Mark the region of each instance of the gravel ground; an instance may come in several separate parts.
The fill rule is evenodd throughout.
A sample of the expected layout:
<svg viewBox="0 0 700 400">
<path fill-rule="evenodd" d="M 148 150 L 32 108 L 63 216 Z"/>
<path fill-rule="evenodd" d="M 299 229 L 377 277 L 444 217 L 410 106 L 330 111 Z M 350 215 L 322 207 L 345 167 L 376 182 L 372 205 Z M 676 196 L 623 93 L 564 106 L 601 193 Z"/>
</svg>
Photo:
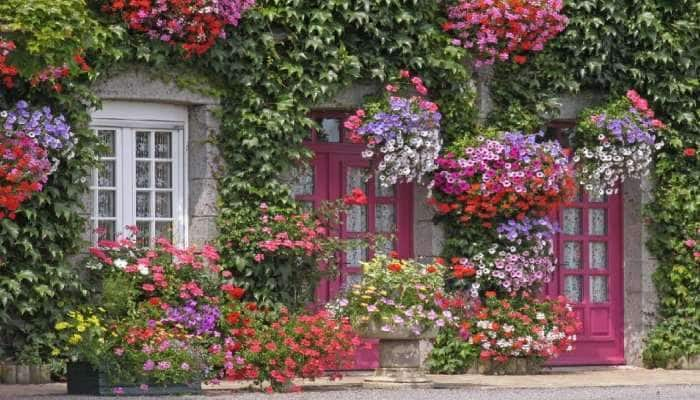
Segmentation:
<svg viewBox="0 0 700 400">
<path fill-rule="evenodd" d="M 382 390 L 359 390 L 320 391 L 289 394 L 279 394 L 269 395 L 261 393 L 251 393 L 211 392 L 201 396 L 139 397 L 127 397 L 132 400 L 141 399 L 174 400 L 204 400 L 225 399 L 250 400 L 356 400 L 483 400 L 622 400 L 700 400 L 700 385 L 676 385 L 674 386 L 643 386 L 568 388 L 544 389 L 507 389 L 476 387 L 472 388 L 446 389 Z M 61 400 L 82 400 L 105 399 L 105 397 L 69 396 L 44 395 L 40 396 L 20 396 L 13 396 L 12 400 L 18 399 Z M 10 400 L 0 394 L 0 398 Z"/>
</svg>

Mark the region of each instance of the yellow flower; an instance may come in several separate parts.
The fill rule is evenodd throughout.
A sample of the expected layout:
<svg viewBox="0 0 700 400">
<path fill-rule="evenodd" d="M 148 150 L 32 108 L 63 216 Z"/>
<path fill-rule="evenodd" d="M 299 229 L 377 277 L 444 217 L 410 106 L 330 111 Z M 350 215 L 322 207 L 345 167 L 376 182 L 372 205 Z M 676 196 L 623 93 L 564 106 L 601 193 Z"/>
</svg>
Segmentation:
<svg viewBox="0 0 700 400">
<path fill-rule="evenodd" d="M 59 330 L 63 330 L 71 326 L 70 325 L 70 324 L 66 322 L 62 321 L 55 323 L 55 329 L 61 331 Z"/>
<path fill-rule="evenodd" d="M 86 330 L 86 326 L 84 324 L 80 324 L 76 326 L 77 331 L 80 332 L 84 332 Z"/>
<path fill-rule="evenodd" d="M 367 289 L 367 291 L 374 291 L 377 289 L 373 286 L 368 286 Z"/>
<path fill-rule="evenodd" d="M 362 299 L 366 299 L 368 300 L 372 298 L 372 296 L 365 295 L 361 296 Z"/>
<path fill-rule="evenodd" d="M 82 340 L 82 336 L 78 334 L 73 334 L 68 340 L 70 344 L 75 345 L 81 342 Z"/>
<path fill-rule="evenodd" d="M 97 317 L 93 315 L 87 321 L 96 326 L 100 326 L 100 322 L 98 318 Z"/>
<path fill-rule="evenodd" d="M 51 352 L 52 357 L 53 356 L 58 356 L 61 352 L 60 353 L 60 349 L 57 348 L 53 348 Z"/>
</svg>

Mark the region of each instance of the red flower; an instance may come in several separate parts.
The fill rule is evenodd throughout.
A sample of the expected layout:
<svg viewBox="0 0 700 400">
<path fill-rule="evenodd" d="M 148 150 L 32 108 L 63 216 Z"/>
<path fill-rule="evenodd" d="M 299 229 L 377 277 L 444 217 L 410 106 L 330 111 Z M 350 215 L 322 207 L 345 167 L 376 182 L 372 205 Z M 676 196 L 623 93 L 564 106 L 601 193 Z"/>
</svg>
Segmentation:
<svg viewBox="0 0 700 400">
<path fill-rule="evenodd" d="M 240 312 L 231 312 L 226 315 L 226 319 L 229 323 L 233 325 L 237 324 L 240 320 Z"/>
<path fill-rule="evenodd" d="M 433 273 L 437 272 L 437 268 L 433 265 L 429 265 L 426 269 L 427 272 L 429 273 Z"/>
<path fill-rule="evenodd" d="M 496 296 L 496 292 L 494 291 L 486 291 L 485 293 L 485 297 L 490 298 L 494 298 Z"/>
<path fill-rule="evenodd" d="M 153 284 L 145 283 L 142 285 L 142 289 L 147 292 L 152 292 L 155 290 L 155 286 Z"/>
<path fill-rule="evenodd" d="M 393 272 L 400 272 L 402 269 L 402 267 L 400 263 L 392 263 L 388 265 L 388 269 Z"/>
<path fill-rule="evenodd" d="M 399 259 L 399 253 L 396 251 L 391 251 L 389 254 L 390 258 L 395 259 Z"/>
<path fill-rule="evenodd" d="M 365 205 L 369 202 L 365 194 L 362 190 L 358 188 L 353 188 L 350 194 L 346 195 L 343 199 L 344 204 L 349 205 Z"/>
<path fill-rule="evenodd" d="M 527 62 L 527 57 L 522 55 L 517 55 L 513 57 L 513 59 L 517 64 L 521 64 L 521 65 Z"/>
<path fill-rule="evenodd" d="M 221 288 L 223 291 L 233 298 L 240 300 L 243 297 L 245 293 L 245 289 L 235 286 L 231 284 L 224 284 Z"/>
<path fill-rule="evenodd" d="M 684 156 L 689 157 L 694 157 L 696 154 L 696 149 L 689 147 L 687 148 L 685 148 L 683 152 Z"/>
</svg>

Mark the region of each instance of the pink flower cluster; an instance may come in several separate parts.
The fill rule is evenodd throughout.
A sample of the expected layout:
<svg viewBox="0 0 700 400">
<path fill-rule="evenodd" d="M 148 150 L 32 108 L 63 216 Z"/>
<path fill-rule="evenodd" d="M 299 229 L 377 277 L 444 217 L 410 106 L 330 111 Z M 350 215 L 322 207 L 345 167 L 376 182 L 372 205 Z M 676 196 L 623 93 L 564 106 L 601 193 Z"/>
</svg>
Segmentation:
<svg viewBox="0 0 700 400">
<path fill-rule="evenodd" d="M 655 115 L 654 111 L 650 108 L 647 100 L 642 97 L 635 90 L 631 89 L 627 91 L 626 96 L 637 110 L 648 118 L 652 119 L 651 122 L 652 127 L 659 129 L 663 129 L 666 127 L 664 123 L 658 119 L 654 119 Z"/>
<path fill-rule="evenodd" d="M 563 0 L 461 0 L 458 4 L 448 8 L 449 21 L 442 26 L 445 31 L 453 31 L 456 36 L 453 40 L 453 44 L 476 52 L 476 66 L 493 64 L 496 60 L 505 61 L 512 57 L 515 62 L 521 64 L 527 61 L 526 52 L 537 52 L 543 50 L 545 44 L 564 30 L 568 23 L 568 18 L 561 13 L 563 6 Z"/>
</svg>

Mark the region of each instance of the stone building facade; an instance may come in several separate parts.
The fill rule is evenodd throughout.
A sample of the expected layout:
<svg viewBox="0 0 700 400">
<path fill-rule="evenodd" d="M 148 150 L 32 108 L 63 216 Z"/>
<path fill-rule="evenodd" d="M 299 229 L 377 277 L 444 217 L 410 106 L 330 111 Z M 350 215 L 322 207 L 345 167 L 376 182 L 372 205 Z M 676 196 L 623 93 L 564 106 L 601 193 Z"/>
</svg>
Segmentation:
<svg viewBox="0 0 700 400">
<path fill-rule="evenodd" d="M 97 92 L 103 101 L 103 107 L 93 113 L 94 129 L 113 139 L 114 151 L 106 160 L 114 163 L 112 176 L 94 176 L 92 184 L 92 227 L 105 226 L 115 230 L 127 224 L 141 223 L 156 235 L 163 226 L 173 226 L 174 239 L 181 244 L 200 244 L 216 238 L 217 195 L 215 174 L 217 161 L 217 148 L 208 140 L 219 130 L 216 115 L 217 100 L 156 79 L 144 70 L 135 69 L 105 79 L 97 84 Z M 593 326 L 591 332 L 604 332 L 620 349 L 619 357 L 608 358 L 594 353 L 570 360 L 569 364 L 641 364 L 642 339 L 654 321 L 656 295 L 651 279 L 655 266 L 655 261 L 644 246 L 648 233 L 642 218 L 642 207 L 649 199 L 649 182 L 625 182 L 619 201 L 619 218 L 605 219 L 609 232 L 619 232 L 619 238 L 609 242 L 608 254 L 616 254 L 619 259 L 619 285 L 612 285 L 606 289 L 607 300 L 617 299 L 619 318 L 607 325 Z M 433 212 L 426 202 L 427 190 L 418 184 L 384 195 L 376 188 L 377 209 L 369 212 L 376 217 L 368 226 L 380 230 L 379 211 L 396 207 L 389 213 L 401 225 L 406 239 L 400 245 L 404 255 L 419 258 L 431 258 L 440 254 L 444 236 L 440 226 L 433 224 Z M 332 102 L 317 106 L 324 125 L 336 130 L 340 113 L 354 109 L 373 88 L 369 85 L 359 85 L 336 97 Z M 575 120 L 580 110 L 600 100 L 602 96 L 593 92 L 577 96 L 562 96 L 560 118 L 563 122 Z M 478 83 L 480 114 L 486 116 L 491 104 L 485 79 L 479 79 Z M 324 138 L 316 148 L 329 152 L 329 160 L 334 159 L 333 139 Z M 360 165 L 357 156 L 348 157 L 336 165 Z M 584 312 L 600 314 L 602 309 L 594 305 Z M 123 165 L 125 159 L 137 166 Z M 579 281 L 580 290 L 587 286 Z M 299 198 L 307 199 L 302 192 Z"/>
</svg>

